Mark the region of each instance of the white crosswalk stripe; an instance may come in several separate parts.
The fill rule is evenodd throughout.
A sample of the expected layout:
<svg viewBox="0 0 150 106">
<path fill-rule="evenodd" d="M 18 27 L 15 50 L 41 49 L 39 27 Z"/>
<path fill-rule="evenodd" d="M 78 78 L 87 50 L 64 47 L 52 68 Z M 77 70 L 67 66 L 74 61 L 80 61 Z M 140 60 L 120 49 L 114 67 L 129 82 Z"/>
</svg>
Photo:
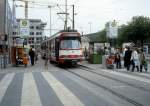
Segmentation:
<svg viewBox="0 0 150 106">
<path fill-rule="evenodd" d="M 2 80 L 0 83 L 0 102 L 1 102 L 3 98 L 8 87 L 13 79 L 15 74 L 13 73 L 9 74 L 7 74 Z"/>
<path fill-rule="evenodd" d="M 68 89 L 60 82 L 51 74 L 48 72 L 42 72 L 42 74 L 48 83 L 52 88 L 55 92 L 56 94 L 57 95 L 64 106 L 84 106 L 84 104 L 73 94 L 72 93 L 69 89 Z"/>
<path fill-rule="evenodd" d="M 39 94 L 38 93 L 37 87 L 34 79 L 32 73 L 25 73 L 24 76 L 23 82 L 22 93 L 21 102 L 21 106 L 42 106 L 42 105 Z"/>
</svg>

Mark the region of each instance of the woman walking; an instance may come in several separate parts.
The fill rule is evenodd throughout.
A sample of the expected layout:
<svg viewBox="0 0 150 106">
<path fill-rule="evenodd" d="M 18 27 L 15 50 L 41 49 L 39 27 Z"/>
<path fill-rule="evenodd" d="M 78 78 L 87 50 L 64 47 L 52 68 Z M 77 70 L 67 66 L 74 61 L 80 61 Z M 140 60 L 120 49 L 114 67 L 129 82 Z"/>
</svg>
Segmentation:
<svg viewBox="0 0 150 106">
<path fill-rule="evenodd" d="M 139 58 L 138 49 L 136 47 L 132 52 L 131 59 L 133 67 L 132 68 L 132 72 L 134 72 L 134 69 L 136 66 L 137 70 L 138 71 L 139 71 L 139 67 L 140 63 Z"/>
<path fill-rule="evenodd" d="M 140 54 L 140 59 L 139 57 L 140 61 L 140 72 L 142 72 L 142 69 L 144 65 L 145 59 L 145 54 L 143 53 L 143 49 L 141 49 Z"/>
</svg>

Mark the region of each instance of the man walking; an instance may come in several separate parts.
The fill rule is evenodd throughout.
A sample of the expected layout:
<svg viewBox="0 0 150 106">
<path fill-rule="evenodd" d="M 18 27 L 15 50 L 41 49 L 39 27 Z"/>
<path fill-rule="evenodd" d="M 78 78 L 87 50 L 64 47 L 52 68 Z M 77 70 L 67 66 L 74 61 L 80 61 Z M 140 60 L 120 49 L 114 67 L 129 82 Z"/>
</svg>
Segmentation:
<svg viewBox="0 0 150 106">
<path fill-rule="evenodd" d="M 31 64 L 33 67 L 35 58 L 35 53 L 32 49 L 32 47 L 29 51 L 30 61 L 31 59 Z"/>
<path fill-rule="evenodd" d="M 142 69 L 144 65 L 145 59 L 145 54 L 143 53 L 143 49 L 141 49 L 139 58 L 140 62 L 140 72 L 142 72 Z"/>
<path fill-rule="evenodd" d="M 128 72 L 130 68 L 131 61 L 130 58 L 131 60 L 131 56 L 132 50 L 131 52 L 130 47 L 127 47 L 127 50 L 125 51 L 124 62 L 125 65 L 127 69 Z"/>
</svg>

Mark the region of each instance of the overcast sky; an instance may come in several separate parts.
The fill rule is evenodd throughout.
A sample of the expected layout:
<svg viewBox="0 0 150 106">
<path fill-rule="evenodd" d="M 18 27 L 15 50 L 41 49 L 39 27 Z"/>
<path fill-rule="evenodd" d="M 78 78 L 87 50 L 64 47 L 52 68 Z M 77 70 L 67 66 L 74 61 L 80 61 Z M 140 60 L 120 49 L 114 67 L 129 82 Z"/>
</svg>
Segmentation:
<svg viewBox="0 0 150 106">
<path fill-rule="evenodd" d="M 141 15 L 150 17 L 150 11 L 149 3 L 150 5 L 150 0 L 66 0 L 68 1 L 68 5 L 70 5 L 74 4 L 75 6 L 75 11 L 77 14 L 75 17 L 75 26 L 78 31 L 81 32 L 83 31 L 84 34 L 97 32 L 103 29 L 104 29 L 105 25 L 106 22 L 115 20 L 118 21 L 119 25 L 124 24 L 125 24 L 129 21 L 130 21 L 133 16 L 137 16 Z M 47 26 L 46 29 L 50 29 L 49 28 L 49 10 L 48 8 L 44 8 L 44 6 L 32 5 L 30 3 L 29 7 L 37 7 L 35 8 L 29 8 L 29 18 L 40 19 L 44 22 L 47 22 Z M 58 12 L 62 12 L 62 9 L 63 11 L 65 7 L 63 6 L 58 6 L 60 7 L 56 7 L 52 8 L 52 29 L 56 29 L 51 32 L 54 33 L 58 31 L 57 29 L 63 29 L 64 25 L 62 18 L 63 18 L 63 15 L 62 14 L 60 18 L 57 14 Z M 44 3 L 56 6 L 56 4 L 63 5 L 65 4 L 65 0 L 33 0 L 33 1 L 42 3 L 43 5 Z M 16 9 L 16 14 L 18 18 L 24 18 L 24 8 L 18 7 Z M 69 17 L 72 18 L 72 15 L 71 10 L 72 12 L 72 7 L 70 6 L 68 6 L 68 10 L 70 14 Z M 71 26 L 71 22 L 69 19 L 69 25 L 67 26 Z M 49 30 L 47 30 L 45 34 L 48 34 L 47 31 Z M 21 4 L 23 4 L 24 3 L 19 3 Z M 18 5 L 19 2 L 17 2 Z"/>
</svg>

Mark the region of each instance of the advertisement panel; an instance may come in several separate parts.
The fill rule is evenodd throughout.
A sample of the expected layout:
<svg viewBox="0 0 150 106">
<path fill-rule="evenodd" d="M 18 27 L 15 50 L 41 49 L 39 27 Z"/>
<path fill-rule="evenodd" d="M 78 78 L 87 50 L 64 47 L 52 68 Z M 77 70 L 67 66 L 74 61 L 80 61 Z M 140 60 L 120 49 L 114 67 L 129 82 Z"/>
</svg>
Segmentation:
<svg viewBox="0 0 150 106">
<path fill-rule="evenodd" d="M 29 28 L 20 28 L 20 35 L 24 37 L 27 36 L 29 36 Z"/>
<path fill-rule="evenodd" d="M 107 37 L 112 38 L 116 38 L 118 35 L 118 29 L 117 22 L 115 21 L 111 22 L 108 22 L 106 25 L 106 31 Z"/>
</svg>

